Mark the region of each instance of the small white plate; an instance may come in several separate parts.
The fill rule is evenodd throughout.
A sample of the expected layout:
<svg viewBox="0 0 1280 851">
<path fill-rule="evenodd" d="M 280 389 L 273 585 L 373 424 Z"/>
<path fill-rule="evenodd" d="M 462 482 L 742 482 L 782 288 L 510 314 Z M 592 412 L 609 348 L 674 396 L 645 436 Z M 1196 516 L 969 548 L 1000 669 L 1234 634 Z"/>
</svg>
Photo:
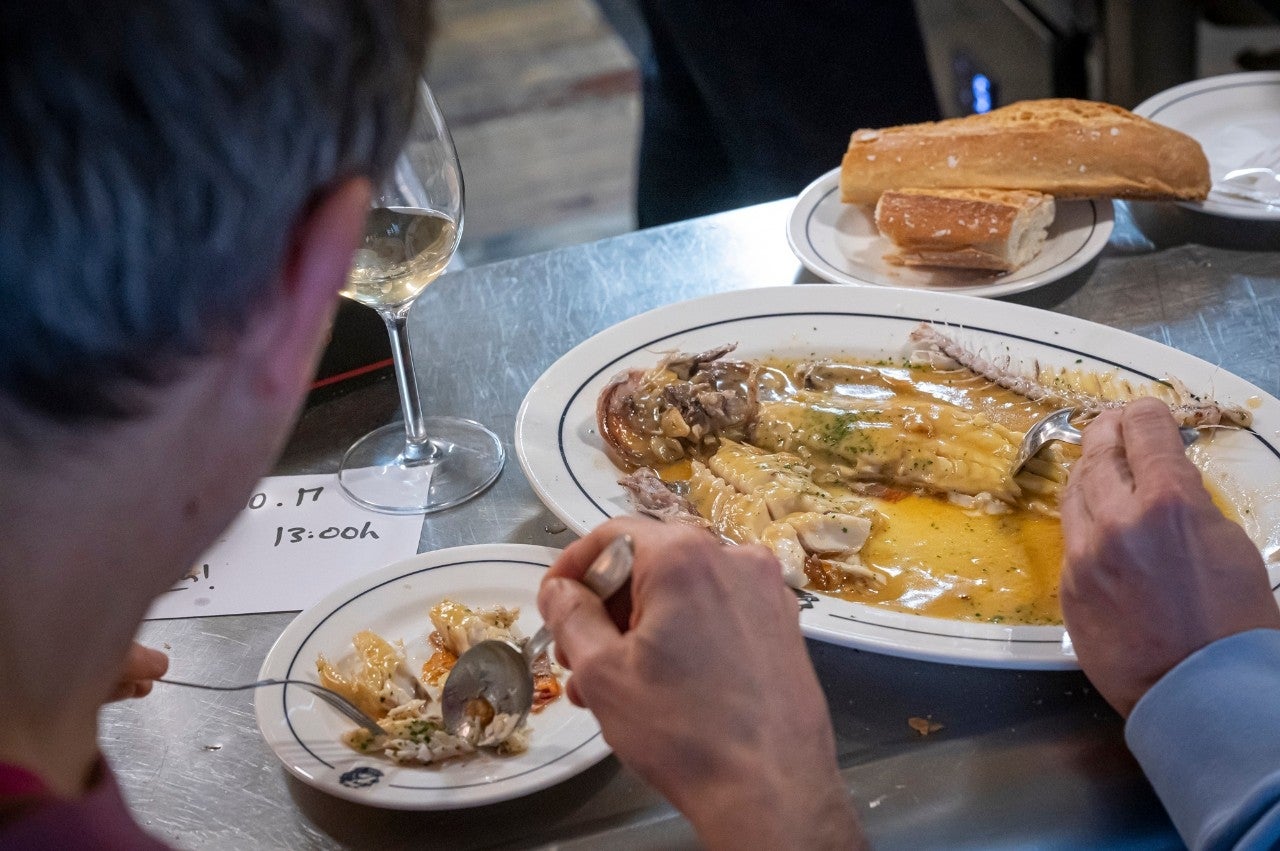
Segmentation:
<svg viewBox="0 0 1280 851">
<path fill-rule="evenodd" d="M 530 719 L 533 734 L 529 751 L 506 758 L 487 753 L 437 766 L 399 766 L 387 759 L 356 753 L 341 742 L 341 735 L 354 725 L 318 699 L 297 687 L 260 688 L 255 695 L 256 716 L 264 738 L 288 771 L 306 783 L 338 797 L 373 806 L 407 810 L 442 810 L 476 806 L 519 797 L 568 779 L 591 766 L 610 753 L 593 715 L 561 698 Z M 535 598 L 542 575 L 560 551 L 541 547 L 502 544 L 461 547 L 420 554 L 351 582 L 301 614 L 286 628 L 265 659 L 259 677 L 317 679 L 315 661 L 320 653 L 335 662 L 352 655 L 351 637 L 368 628 L 390 641 L 403 639 L 411 668 L 418 670 L 431 653 L 425 639 L 432 629 L 427 610 L 445 596 L 473 606 L 519 606 L 518 629 L 529 636 L 541 626 Z"/>
<path fill-rule="evenodd" d="M 819 177 L 802 192 L 788 222 L 788 241 L 794 253 L 809 270 L 830 282 L 846 284 L 867 284 L 991 297 L 1014 294 L 1052 283 L 1083 267 L 1105 248 L 1113 228 L 1113 210 L 1109 200 L 1056 201 L 1057 212 L 1041 253 L 1024 267 L 1004 275 L 979 270 L 937 269 L 895 266 L 882 259 L 891 246 L 876 230 L 871 207 L 843 203 L 839 198 L 839 168 Z"/>
<path fill-rule="evenodd" d="M 1280 401 L 1212 364 L 1144 338 L 1072 317 L 1010 303 L 917 291 L 802 285 L 728 292 L 659 308 L 606 329 L 564 355 L 535 382 L 518 412 L 515 430 L 516 455 L 535 492 L 564 523 L 581 535 L 610 517 L 631 513 L 631 502 L 617 481 L 621 474 L 605 455 L 596 427 L 595 406 L 599 393 L 614 375 L 629 368 L 651 368 L 666 351 L 702 351 L 727 342 L 740 343 L 733 357 L 902 356 L 909 352 L 908 334 L 923 320 L 944 326 L 964 344 L 1015 361 L 1119 373 L 1145 383 L 1175 375 L 1193 391 L 1254 410 L 1253 430 L 1219 432 L 1192 451 L 1204 454 L 1201 466 L 1223 491 L 1246 500 L 1246 528 L 1266 556 L 1274 588 L 1280 583 L 1280 501 L 1274 498 L 1280 477 L 1280 452 L 1272 438 L 1280 432 Z M 910 658 L 988 667 L 1058 669 L 1078 667 L 1065 630 L 1056 626 L 1011 626 L 910 615 L 819 594 L 809 594 L 801 615 L 801 630 L 810 638 Z"/>
<path fill-rule="evenodd" d="M 1280 141 L 1280 71 L 1267 71 L 1225 75 L 1185 83 L 1155 95 L 1136 107 L 1135 113 L 1185 133 L 1200 142 L 1209 161 L 1212 180 L 1216 182 L 1229 171 L 1243 166 L 1250 158 Z M 1214 215 L 1237 219 L 1280 222 L 1280 209 L 1212 192 L 1204 202 L 1181 202 L 1182 206 Z"/>
</svg>

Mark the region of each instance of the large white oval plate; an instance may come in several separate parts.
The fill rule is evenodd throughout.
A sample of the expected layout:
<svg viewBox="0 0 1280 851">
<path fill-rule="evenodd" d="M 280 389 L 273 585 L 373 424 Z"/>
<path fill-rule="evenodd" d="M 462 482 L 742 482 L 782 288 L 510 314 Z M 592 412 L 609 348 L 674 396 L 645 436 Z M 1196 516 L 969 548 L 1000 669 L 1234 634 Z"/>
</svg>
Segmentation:
<svg viewBox="0 0 1280 851">
<path fill-rule="evenodd" d="M 1113 228 L 1113 209 L 1109 200 L 1058 201 L 1056 215 L 1041 253 L 1024 267 L 1002 276 L 976 270 L 912 268 L 891 265 L 882 259 L 890 244 L 879 235 L 869 208 L 840 202 L 838 185 L 839 169 L 835 169 L 810 184 L 799 196 L 788 223 L 788 241 L 794 253 L 811 272 L 833 283 L 868 284 L 988 297 L 1010 295 L 1053 283 L 1084 266 L 1105 248 Z"/>
<path fill-rule="evenodd" d="M 534 490 L 557 516 L 581 535 L 607 518 L 630 513 L 629 501 L 617 481 L 620 474 L 604 454 L 595 423 L 595 402 L 603 386 L 622 369 L 651 367 L 668 350 L 701 351 L 729 341 L 740 344 L 735 356 L 808 357 L 834 353 L 875 358 L 908 353 L 908 333 L 921 321 L 953 325 L 951 333 L 989 354 L 1102 371 L 1115 369 L 1146 381 L 1173 375 L 1186 382 L 1193 392 L 1208 393 L 1227 403 L 1255 406 L 1255 430 L 1219 433 L 1192 450 L 1206 456 L 1203 466 L 1228 492 L 1249 500 L 1250 533 L 1266 553 L 1274 585 L 1280 576 L 1280 452 L 1268 437 L 1280 430 L 1280 402 L 1249 383 L 1197 358 L 1125 332 L 1071 317 L 1004 302 L 918 292 L 810 285 L 734 291 L 659 308 L 608 328 L 570 351 L 545 372 L 527 394 L 516 419 L 515 445 L 519 461 Z M 1060 626 L 1009 626 L 938 619 L 899 613 L 822 595 L 807 595 L 801 615 L 802 630 L 811 638 L 891 654 L 926 660 L 993 667 L 1063 669 L 1078 667 L 1069 640 Z"/>
<path fill-rule="evenodd" d="M 1251 157 L 1276 145 L 1280 138 L 1280 71 L 1268 71 L 1224 75 L 1185 83 L 1153 96 L 1137 106 L 1133 112 L 1190 135 L 1200 143 L 1209 161 L 1211 177 L 1216 183 L 1228 171 L 1245 166 Z M 1280 209 L 1212 192 L 1204 202 L 1181 202 L 1184 207 L 1234 219 L 1280 221 Z"/>
<path fill-rule="evenodd" d="M 402 766 L 350 750 L 339 739 L 353 725 L 325 704 L 297 687 L 260 688 L 255 695 L 256 718 L 265 740 L 290 773 L 310 785 L 341 798 L 373 806 L 407 810 L 442 810 L 476 806 L 519 797 L 561 782 L 591 766 L 610 753 L 593 715 L 562 698 L 531 719 L 532 741 L 529 751 L 509 758 L 485 754 L 435 767 Z M 368 628 L 389 640 L 403 639 L 412 670 L 417 670 L 430 654 L 428 608 L 446 596 L 472 606 L 519 606 L 519 630 L 530 636 L 542 625 L 535 602 L 541 576 L 560 551 L 541 547 L 501 544 L 459 547 L 420 554 L 350 582 L 298 616 L 281 634 L 263 664 L 259 677 L 317 679 L 315 660 L 322 653 L 333 662 L 352 655 L 351 637 Z"/>
</svg>

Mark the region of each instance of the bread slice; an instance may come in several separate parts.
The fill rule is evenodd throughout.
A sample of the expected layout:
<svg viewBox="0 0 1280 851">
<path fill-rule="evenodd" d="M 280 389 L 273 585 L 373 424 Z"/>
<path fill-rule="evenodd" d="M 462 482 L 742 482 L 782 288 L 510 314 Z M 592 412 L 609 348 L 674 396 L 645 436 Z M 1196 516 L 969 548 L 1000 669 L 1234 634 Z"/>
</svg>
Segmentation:
<svg viewBox="0 0 1280 851">
<path fill-rule="evenodd" d="M 1021 189 L 1034 190 L 1061 198 L 1110 197 L 1145 199 L 1204 199 L 1210 186 L 1208 162 L 1199 144 L 1193 138 L 1106 103 L 1066 99 L 1049 99 L 1016 103 L 988 113 L 950 120 L 854 132 L 842 163 L 840 182 L 842 200 L 850 203 L 873 204 L 885 190 L 907 187 Z"/>
<path fill-rule="evenodd" d="M 886 191 L 881 195 L 875 211 L 875 222 L 881 234 L 893 243 L 895 250 L 885 255 L 887 261 L 897 265 L 966 268 L 1008 272 L 1025 265 L 1040 252 L 1055 214 L 1054 198 L 1038 191 L 979 189 L 910 189 Z"/>
</svg>

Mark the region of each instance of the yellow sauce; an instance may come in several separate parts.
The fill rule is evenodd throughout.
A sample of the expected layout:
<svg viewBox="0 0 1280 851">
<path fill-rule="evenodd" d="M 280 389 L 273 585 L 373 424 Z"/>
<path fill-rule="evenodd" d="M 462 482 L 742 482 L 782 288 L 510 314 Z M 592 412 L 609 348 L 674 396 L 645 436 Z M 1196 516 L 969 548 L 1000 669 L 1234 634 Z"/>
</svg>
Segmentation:
<svg viewBox="0 0 1280 851">
<path fill-rule="evenodd" d="M 692 475 L 692 463 L 690 458 L 684 458 L 670 464 L 657 468 L 656 471 L 663 482 L 672 483 L 688 482 Z"/>
<path fill-rule="evenodd" d="M 887 520 L 882 530 L 869 537 L 861 552 L 863 563 L 885 574 L 887 583 L 823 591 L 843 599 L 931 617 L 1026 625 L 1062 623 L 1058 590 L 1064 549 L 1060 519 L 1020 509 L 1001 515 L 979 515 L 933 496 L 911 495 L 897 502 L 884 501 L 879 507 Z M 1238 523 L 1240 519 L 1230 500 L 1207 479 L 1203 479 L 1214 503 L 1228 519 Z"/>
<path fill-rule="evenodd" d="M 858 602 L 879 604 L 892 609 L 942 618 L 1037 624 L 1062 622 L 1058 592 L 1063 546 L 1059 519 L 1020 510 L 1000 515 L 976 514 L 935 497 L 911 495 L 897 502 L 886 502 L 880 507 L 887 520 L 883 530 L 870 536 L 861 552 L 863 563 L 888 577 L 886 584 L 833 592 L 838 596 Z"/>
</svg>

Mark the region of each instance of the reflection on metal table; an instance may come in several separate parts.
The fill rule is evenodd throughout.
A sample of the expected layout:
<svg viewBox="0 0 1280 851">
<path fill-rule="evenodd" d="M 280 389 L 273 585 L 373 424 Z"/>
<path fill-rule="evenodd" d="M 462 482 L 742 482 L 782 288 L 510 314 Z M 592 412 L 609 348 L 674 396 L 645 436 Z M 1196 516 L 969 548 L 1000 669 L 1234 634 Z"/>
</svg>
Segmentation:
<svg viewBox="0 0 1280 851">
<path fill-rule="evenodd" d="M 1121 722 L 1079 673 L 990 670 L 910 661 L 811 642 L 809 647 L 833 714 L 842 771 L 875 848 L 980 848 L 1181 847 L 1178 838 L 1123 742 Z M 437 813 L 379 811 L 330 798 L 289 778 L 259 737 L 250 699 L 238 694 L 208 694 L 160 687 L 147 699 L 109 707 L 102 712 L 103 747 L 139 820 L 162 839 L 184 848 L 486 847 L 531 846 L 638 848 L 694 846 L 689 826 L 664 800 L 611 758 L 570 781 L 523 799 L 471 810 Z M 526 390 L 551 363 L 589 335 L 650 308 L 710 293 L 809 280 L 786 246 L 785 224 L 793 202 L 786 200 L 455 273 L 428 288 L 410 318 L 425 400 L 432 411 L 478 419 L 510 443 L 517 409 Z M 1188 244 L 1158 249 L 1143 237 L 1122 204 L 1114 237 L 1101 259 L 1068 278 L 1014 299 L 1125 329 L 1196 355 L 1280 396 L 1280 252 L 1235 251 Z M 249 681 L 291 613 L 149 622 L 139 638 L 170 653 L 172 677 L 203 682 Z M 425 520 L 419 550 L 497 541 L 563 547 L 573 538 L 536 497 L 513 461 L 486 495 Z M 307 410 L 275 472 L 333 472 L 343 449 L 362 433 L 396 416 L 396 388 L 381 383 Z M 911 716 L 927 717 L 943 728 L 924 738 L 906 723 Z"/>
</svg>

